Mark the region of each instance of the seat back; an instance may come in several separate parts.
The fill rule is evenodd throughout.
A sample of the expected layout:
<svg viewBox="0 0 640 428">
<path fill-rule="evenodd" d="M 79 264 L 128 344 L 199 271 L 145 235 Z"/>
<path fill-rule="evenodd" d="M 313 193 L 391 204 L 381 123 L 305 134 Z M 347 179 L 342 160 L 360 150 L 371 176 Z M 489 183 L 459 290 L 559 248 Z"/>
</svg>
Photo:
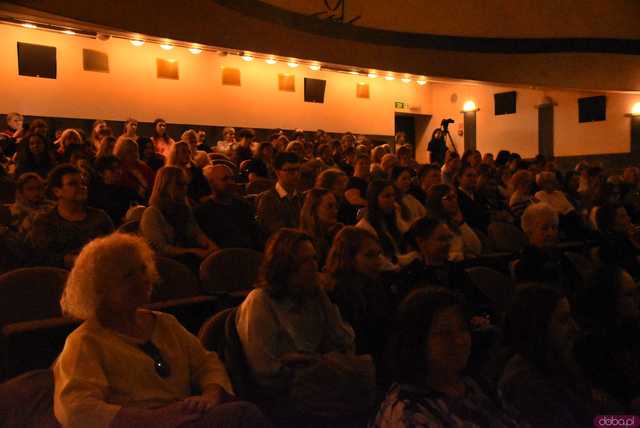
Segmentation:
<svg viewBox="0 0 640 428">
<path fill-rule="evenodd" d="M 223 361 L 225 358 L 225 331 L 227 319 L 232 310 L 235 314 L 234 308 L 228 308 L 220 311 L 207 320 L 201 327 L 198 333 L 198 337 L 205 349 L 216 352 Z"/>
<path fill-rule="evenodd" d="M 586 257 L 578 253 L 567 251 L 563 253 L 573 266 L 575 270 L 580 276 L 584 284 L 588 284 L 592 277 L 595 272 L 594 264 Z"/>
<path fill-rule="evenodd" d="M 13 270 L 0 276 L 0 326 L 12 323 L 57 317 L 61 316 L 59 301 L 69 272 L 63 269 L 48 267 L 31 267 Z"/>
<path fill-rule="evenodd" d="M 210 294 L 231 292 L 251 289 L 256 281 L 262 257 L 262 253 L 250 249 L 236 248 L 227 248 L 213 253 L 206 258 L 201 264 L 199 273 L 203 291 Z"/>
<path fill-rule="evenodd" d="M 188 267 L 173 259 L 155 255 L 155 262 L 161 280 L 154 286 L 151 298 L 151 302 L 158 302 L 175 299 L 197 296 L 201 294 L 199 282 L 197 277 Z"/>
<path fill-rule="evenodd" d="M 53 413 L 53 405 L 54 383 L 52 369 L 44 369 L 31 371 L 8 381 L 0 385 L 0 426 L 7 427 L 24 427 L 57 428 L 61 427 Z"/>
<path fill-rule="evenodd" d="M 482 266 L 466 269 L 467 274 L 474 285 L 491 301 L 498 312 L 505 312 L 510 304 L 514 291 L 514 286 L 513 282 L 510 278 L 498 271 Z"/>
<path fill-rule="evenodd" d="M 505 252 L 516 253 L 522 251 L 527 244 L 527 239 L 523 232 L 517 227 L 509 223 L 499 222 L 494 222 L 489 225 L 488 230 L 489 239 L 492 241 L 494 249 L 500 252 Z"/>
<path fill-rule="evenodd" d="M 139 233 L 139 221 L 130 221 L 123 224 L 119 227 L 118 227 L 117 231 L 121 233 L 131 234 L 135 234 L 134 235 Z"/>
</svg>

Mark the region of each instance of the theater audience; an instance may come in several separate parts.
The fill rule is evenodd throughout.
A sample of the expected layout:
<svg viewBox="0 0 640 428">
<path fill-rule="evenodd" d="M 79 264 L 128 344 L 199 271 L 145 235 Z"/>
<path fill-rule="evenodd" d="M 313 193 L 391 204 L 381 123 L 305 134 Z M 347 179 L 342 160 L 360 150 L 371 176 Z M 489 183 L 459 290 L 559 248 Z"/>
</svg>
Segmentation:
<svg viewBox="0 0 640 428">
<path fill-rule="evenodd" d="M 166 165 L 178 167 L 182 169 L 188 181 L 188 191 L 187 195 L 193 206 L 204 202 L 209 195 L 210 189 L 206 179 L 203 174 L 201 169 L 194 165 L 192 161 L 190 145 L 185 141 L 179 141 L 171 146 L 168 152 Z"/>
<path fill-rule="evenodd" d="M 441 169 L 442 182 L 451 186 L 455 186 L 455 180 L 459 173 L 462 166 L 459 154 L 456 152 L 451 151 L 447 151 L 445 156 L 445 160 L 444 164 Z"/>
<path fill-rule="evenodd" d="M 18 178 L 16 182 L 16 202 L 9 206 L 11 217 L 11 225 L 13 230 L 23 235 L 29 231 L 32 225 L 34 218 L 39 214 L 47 211 L 53 207 L 54 202 L 45 198 L 45 182 L 37 173 L 25 173 Z"/>
<path fill-rule="evenodd" d="M 411 172 L 410 168 L 401 166 L 394 166 L 390 173 L 390 178 L 396 192 L 395 198 L 399 207 L 397 215 L 402 224 L 401 231 L 406 232 L 414 221 L 426 215 L 426 209 L 409 191 L 411 187 Z"/>
<path fill-rule="evenodd" d="M 416 253 L 406 253 L 403 235 L 399 228 L 397 219 L 395 197 L 395 190 L 392 183 L 386 180 L 373 180 L 369 185 L 367 192 L 368 198 L 367 211 L 355 226 L 368 231 L 378 239 L 383 252 L 383 270 L 388 271 L 397 271 L 403 266 L 408 265 L 416 257 Z"/>
<path fill-rule="evenodd" d="M 30 133 L 25 137 L 25 141 L 20 144 L 17 153 L 15 175 L 18 177 L 27 172 L 33 172 L 39 174 L 42 178 L 46 178 L 48 174 L 54 167 L 56 163 L 52 149 L 48 145 L 47 140 L 37 133 Z"/>
<path fill-rule="evenodd" d="M 186 141 L 190 149 L 191 155 L 191 160 L 192 164 L 198 168 L 202 169 L 206 166 L 211 164 L 207 153 L 204 151 L 198 149 L 198 136 L 195 130 L 190 129 L 182 133 L 180 141 Z"/>
<path fill-rule="evenodd" d="M 425 208 L 427 204 L 427 193 L 431 186 L 442 183 L 440 168 L 438 165 L 430 164 L 420 165 L 417 171 L 417 185 L 411 187 L 410 192 Z"/>
<path fill-rule="evenodd" d="M 150 138 L 146 137 L 139 137 L 137 141 L 139 148 L 139 159 L 147 165 L 152 171 L 154 175 L 159 169 L 165 165 L 165 157 L 157 153 L 154 148 L 153 142 Z"/>
<path fill-rule="evenodd" d="M 580 375 L 575 360 L 573 351 L 577 333 L 577 328 L 569 301 L 563 294 L 553 289 L 540 285 L 530 285 L 519 289 L 507 317 L 505 334 L 514 354 L 508 362 L 499 382 L 499 394 L 506 408 L 520 420 L 534 427 L 582 427 L 591 426 L 595 415 L 591 389 Z"/>
<path fill-rule="evenodd" d="M 248 203 L 234 195 L 234 185 L 233 172 L 228 166 L 219 164 L 205 167 L 204 174 L 208 181 L 211 191 L 211 196 L 201 205 L 195 209 L 195 216 L 200 227 L 208 238 L 222 248 L 249 248 L 261 250 L 263 241 L 258 225 L 255 219 L 255 211 Z"/>
<path fill-rule="evenodd" d="M 461 427 L 465 426 L 492 427 L 515 427 L 519 424 L 507 415 L 486 395 L 475 381 L 464 374 L 471 349 L 471 337 L 468 314 L 461 298 L 450 291 L 440 288 L 429 288 L 415 291 L 407 297 L 399 308 L 391 348 L 391 360 L 395 382 L 387 394 L 371 426 L 378 428 L 413 427 Z"/>
<path fill-rule="evenodd" d="M 288 152 L 284 152 L 277 155 L 274 161 L 274 167 L 276 172 L 277 180 L 275 187 L 260 194 L 258 199 L 257 208 L 257 216 L 258 222 L 268 237 L 283 227 L 292 228 L 297 228 L 299 224 L 300 211 L 304 202 L 304 196 L 296 190 L 300 180 L 300 160 L 296 154 Z"/>
<path fill-rule="evenodd" d="M 291 415 L 296 414 L 336 416 L 343 414 L 353 414 L 371 405 L 370 394 L 373 383 L 373 366 L 369 356 L 354 356 L 354 333 L 352 328 L 342 320 L 338 308 L 332 304 L 318 283 L 318 269 L 315 251 L 310 237 L 302 232 L 285 228 L 279 231 L 269 240 L 262 263 L 259 283 L 240 306 L 236 320 L 236 326 L 252 375 L 262 389 L 286 410 L 286 426 L 300 426 Z M 311 418 L 305 417 L 303 422 L 308 425 Z"/>
<path fill-rule="evenodd" d="M 169 149 L 174 143 L 174 140 L 168 135 L 167 130 L 167 122 L 163 119 L 159 118 L 155 119 L 152 125 L 153 129 L 151 138 L 153 142 L 156 153 L 157 153 L 166 157 Z"/>
<path fill-rule="evenodd" d="M 250 129 L 242 129 L 237 133 L 239 139 L 235 146 L 231 155 L 232 160 L 239 165 L 240 163 L 253 157 L 253 153 L 251 148 L 254 141 L 256 137 L 254 130 Z"/>
<path fill-rule="evenodd" d="M 346 204 L 343 220 L 344 224 L 355 224 L 357 221 L 357 213 L 359 209 L 366 207 L 367 201 L 367 187 L 369 182 L 370 166 L 369 156 L 365 154 L 357 155 L 354 166 L 354 175 L 349 177 L 344 195 Z"/>
<path fill-rule="evenodd" d="M 120 175 L 121 171 L 120 162 L 118 158 L 114 156 L 103 156 L 97 158 L 94 164 L 94 168 L 97 175 L 96 179 L 91 184 L 89 190 L 88 202 L 89 206 L 104 210 L 109 216 L 116 227 L 121 225 L 129 208 L 134 205 L 140 205 L 146 203 L 146 199 L 142 197 L 136 192 L 120 183 Z"/>
<path fill-rule="evenodd" d="M 102 210 L 86 207 L 88 193 L 86 184 L 83 180 L 79 169 L 69 164 L 62 164 L 53 169 L 48 177 L 48 189 L 56 200 L 55 206 L 51 209 L 38 215 L 34 218 L 31 230 L 27 233 L 27 242 L 34 250 L 33 262 L 46 266 L 67 267 L 72 266 L 74 261 L 82 247 L 97 237 L 109 234 L 114 230 L 113 223 L 107 214 Z"/>
<path fill-rule="evenodd" d="M 17 142 L 22 136 L 24 132 L 24 118 L 20 113 L 14 112 L 6 114 L 6 128 L 0 131 L 0 149 L 5 156 L 12 157 L 16 152 L 16 146 Z"/>
<path fill-rule="evenodd" d="M 188 184 L 186 175 L 182 169 L 172 166 L 167 166 L 159 169 L 149 202 L 149 206 L 145 209 L 140 222 L 140 230 L 141 234 L 158 254 L 180 260 L 197 272 L 200 261 L 219 248 L 200 229 L 187 202 L 187 194 Z"/>
<path fill-rule="evenodd" d="M 69 162 L 70 158 L 69 147 L 76 144 L 84 144 L 82 137 L 79 132 L 75 129 L 68 128 L 64 130 L 58 139 L 54 142 L 54 146 L 56 146 L 56 154 L 59 162 Z"/>
<path fill-rule="evenodd" d="M 348 186 L 349 178 L 343 171 L 337 168 L 328 168 L 318 174 L 315 181 L 314 187 L 327 189 L 331 191 L 335 196 L 338 208 L 338 220 L 344 224 L 349 224 L 347 222 L 356 219 L 352 217 L 353 213 L 348 203 L 345 198 L 345 192 Z M 355 224 L 354 220 L 351 224 Z"/>
<path fill-rule="evenodd" d="M 235 135 L 235 129 L 231 127 L 224 127 L 222 134 L 222 139 L 216 143 L 215 150 L 218 152 L 226 155 L 229 154 L 232 149 L 236 144 Z"/>
<path fill-rule="evenodd" d="M 451 233 L 453 234 L 448 257 L 452 261 L 458 261 L 479 256 L 482 252 L 482 243 L 476 233 L 466 222 L 458 204 L 458 193 L 451 187 L 445 184 L 438 184 L 430 187 L 427 193 L 427 206 L 426 204 L 427 215 L 447 224 Z"/>
<path fill-rule="evenodd" d="M 486 233 L 490 220 L 490 215 L 488 209 L 487 202 L 480 197 L 477 193 L 477 186 L 478 174 L 476 168 L 470 164 L 466 164 L 461 169 L 457 179 L 457 184 L 458 204 L 463 215 L 465 222 L 471 227 Z M 479 153 L 470 157 L 475 159 L 480 159 Z"/>
<path fill-rule="evenodd" d="M 104 137 L 111 136 L 112 132 L 105 120 L 96 120 L 93 124 L 91 133 L 90 138 L 90 145 L 91 149 L 95 154 L 99 149 L 100 143 Z"/>
<path fill-rule="evenodd" d="M 575 209 L 568 200 L 562 191 L 558 190 L 558 185 L 555 173 L 546 171 L 539 173 L 536 177 L 536 183 L 541 190 L 535 193 L 534 198 L 541 202 L 545 203 L 552 207 L 560 215 L 565 215 Z"/>
<path fill-rule="evenodd" d="M 335 236 L 344 225 L 338 222 L 338 204 L 335 196 L 333 192 L 325 188 L 317 187 L 307 192 L 300 216 L 300 229 L 311 237 L 317 256 L 317 261 L 320 268 L 324 266 L 328 254 Z"/>
<path fill-rule="evenodd" d="M 114 154 L 120 161 L 119 183 L 135 192 L 141 197 L 145 198 L 149 195 L 154 183 L 154 175 L 152 170 L 145 163 L 140 160 L 138 144 L 133 140 L 128 138 L 120 137 L 117 141 L 114 150 Z"/>
<path fill-rule="evenodd" d="M 515 219 L 519 222 L 526 208 L 533 203 L 538 201 L 533 198 L 532 193 L 533 178 L 531 173 L 526 170 L 521 170 L 513 174 L 510 181 L 510 187 L 513 191 L 509 200 L 509 208 Z"/>
<path fill-rule="evenodd" d="M 82 250 L 69 276 L 60 304 L 65 313 L 84 322 L 67 339 L 63 350 L 53 367 L 55 389 L 53 406 L 56 417 L 63 427 L 124 427 L 164 425 L 168 427 L 269 426 L 264 417 L 254 405 L 234 400 L 232 387 L 224 366 L 215 353 L 206 351 L 195 337 L 185 330 L 175 318 L 169 314 L 142 309 L 148 303 L 153 285 L 158 279 L 152 252 L 142 239 L 121 233 L 94 241 Z"/>
</svg>

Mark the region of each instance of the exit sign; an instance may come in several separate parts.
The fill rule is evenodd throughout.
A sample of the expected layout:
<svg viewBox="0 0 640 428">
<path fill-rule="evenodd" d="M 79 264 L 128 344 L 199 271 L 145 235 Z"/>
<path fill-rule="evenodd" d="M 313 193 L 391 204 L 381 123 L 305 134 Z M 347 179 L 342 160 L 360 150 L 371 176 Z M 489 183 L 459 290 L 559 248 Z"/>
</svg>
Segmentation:
<svg viewBox="0 0 640 428">
<path fill-rule="evenodd" d="M 408 109 L 409 107 L 408 103 L 400 102 L 396 101 L 395 104 L 395 108 L 398 109 Z"/>
</svg>

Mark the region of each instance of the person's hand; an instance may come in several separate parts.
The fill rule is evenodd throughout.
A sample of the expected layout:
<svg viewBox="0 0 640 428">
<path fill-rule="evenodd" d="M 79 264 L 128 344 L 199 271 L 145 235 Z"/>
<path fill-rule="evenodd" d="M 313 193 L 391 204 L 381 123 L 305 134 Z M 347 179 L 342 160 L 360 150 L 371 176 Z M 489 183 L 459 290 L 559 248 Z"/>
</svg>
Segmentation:
<svg viewBox="0 0 640 428">
<path fill-rule="evenodd" d="M 188 397 L 183 400 L 186 409 L 190 412 L 197 412 L 201 414 L 207 412 L 211 410 L 222 402 L 222 393 L 212 393 L 212 394 L 193 396 Z"/>
</svg>

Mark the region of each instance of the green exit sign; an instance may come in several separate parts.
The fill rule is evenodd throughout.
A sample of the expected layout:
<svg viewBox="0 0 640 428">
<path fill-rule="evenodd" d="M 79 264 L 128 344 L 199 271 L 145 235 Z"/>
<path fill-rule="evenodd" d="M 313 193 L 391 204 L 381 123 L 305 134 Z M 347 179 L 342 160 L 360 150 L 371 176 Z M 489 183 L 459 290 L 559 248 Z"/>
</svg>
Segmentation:
<svg viewBox="0 0 640 428">
<path fill-rule="evenodd" d="M 405 109 L 409 108 L 409 107 L 408 103 L 400 102 L 396 101 L 395 104 L 395 108 L 398 109 Z"/>
</svg>

